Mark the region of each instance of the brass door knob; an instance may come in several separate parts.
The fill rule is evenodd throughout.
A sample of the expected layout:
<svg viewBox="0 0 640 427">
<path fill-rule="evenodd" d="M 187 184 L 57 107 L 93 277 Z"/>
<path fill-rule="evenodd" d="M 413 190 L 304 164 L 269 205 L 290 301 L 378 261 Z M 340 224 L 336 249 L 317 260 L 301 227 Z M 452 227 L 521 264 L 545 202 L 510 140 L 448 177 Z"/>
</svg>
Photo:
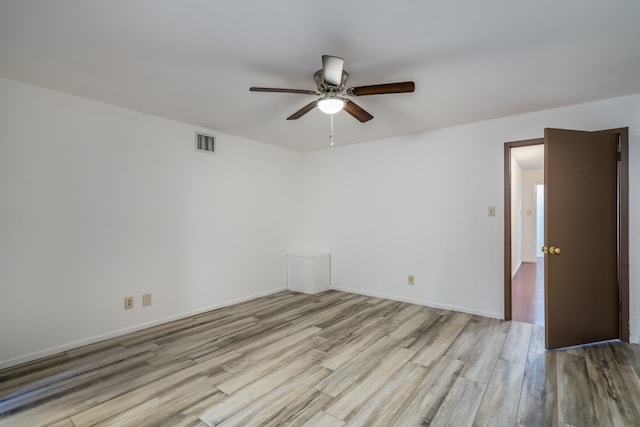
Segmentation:
<svg viewBox="0 0 640 427">
<path fill-rule="evenodd" d="M 548 252 L 548 248 L 546 246 L 542 246 L 544 247 L 541 247 L 541 251 L 543 254 L 547 254 Z"/>
<path fill-rule="evenodd" d="M 559 255 L 561 253 L 561 249 L 553 246 L 549 248 L 549 253 L 552 254 Z"/>
</svg>

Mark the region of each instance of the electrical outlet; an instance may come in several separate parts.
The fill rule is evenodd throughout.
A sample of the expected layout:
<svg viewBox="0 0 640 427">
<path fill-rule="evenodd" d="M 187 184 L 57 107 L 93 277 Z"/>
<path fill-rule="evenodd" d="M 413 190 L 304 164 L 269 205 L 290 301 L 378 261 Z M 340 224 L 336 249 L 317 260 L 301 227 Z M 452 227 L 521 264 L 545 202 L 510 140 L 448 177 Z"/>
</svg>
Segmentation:
<svg viewBox="0 0 640 427">
<path fill-rule="evenodd" d="M 414 285 L 415 283 L 415 276 L 413 275 L 408 275 L 408 285 Z"/>
<path fill-rule="evenodd" d="M 152 294 L 150 293 L 146 294 L 143 294 L 142 299 L 142 305 L 145 306 L 150 306 L 152 302 Z"/>
<path fill-rule="evenodd" d="M 132 309 L 134 306 L 134 299 L 131 295 L 130 297 L 125 297 L 124 300 L 124 306 L 125 310 L 128 309 Z"/>
<path fill-rule="evenodd" d="M 489 206 L 488 209 L 488 216 L 492 217 L 495 216 L 495 206 Z"/>
</svg>

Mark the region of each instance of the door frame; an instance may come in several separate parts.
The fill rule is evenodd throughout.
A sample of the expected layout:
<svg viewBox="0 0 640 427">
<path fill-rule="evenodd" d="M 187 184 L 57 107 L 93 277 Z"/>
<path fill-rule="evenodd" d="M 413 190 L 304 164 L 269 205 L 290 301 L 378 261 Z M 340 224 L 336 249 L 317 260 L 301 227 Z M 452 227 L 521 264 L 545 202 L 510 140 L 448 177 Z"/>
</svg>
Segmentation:
<svg viewBox="0 0 640 427">
<path fill-rule="evenodd" d="M 511 198 L 511 149 L 514 148 L 545 144 L 543 138 L 525 140 L 508 142 L 504 143 L 504 316 L 505 320 L 512 320 L 512 272 L 511 223 L 511 211 L 512 207 Z"/>
<path fill-rule="evenodd" d="M 628 173 L 628 127 L 606 130 L 618 134 L 619 142 L 618 183 L 618 257 L 619 317 L 619 339 L 624 342 L 629 342 L 629 234 Z M 511 265 L 512 261 L 511 252 L 511 149 L 513 148 L 544 144 L 544 138 L 504 142 L 504 317 L 506 321 L 512 319 L 512 284 Z"/>
</svg>

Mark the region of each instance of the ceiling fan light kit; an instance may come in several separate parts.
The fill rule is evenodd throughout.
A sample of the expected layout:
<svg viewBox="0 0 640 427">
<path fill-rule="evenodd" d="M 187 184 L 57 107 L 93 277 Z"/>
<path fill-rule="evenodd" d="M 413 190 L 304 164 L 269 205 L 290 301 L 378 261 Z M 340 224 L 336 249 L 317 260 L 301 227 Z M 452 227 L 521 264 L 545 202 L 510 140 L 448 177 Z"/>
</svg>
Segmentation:
<svg viewBox="0 0 640 427">
<path fill-rule="evenodd" d="M 371 95 L 414 92 L 416 86 L 412 81 L 352 87 L 345 90 L 345 85 L 349 75 L 343 68 L 344 60 L 338 57 L 323 54 L 322 59 L 323 68 L 314 73 L 314 78 L 317 88 L 317 92 L 308 90 L 255 87 L 251 87 L 249 91 L 262 92 L 272 92 L 314 95 L 322 97 L 306 105 L 286 119 L 289 120 L 296 120 L 317 106 L 322 112 L 331 115 L 343 110 L 361 122 L 366 122 L 373 119 L 372 115 L 351 100 L 343 98 L 344 96 L 355 97 Z"/>
<path fill-rule="evenodd" d="M 317 104 L 318 108 L 325 114 L 335 114 L 342 110 L 345 104 L 345 100 L 341 98 L 337 97 L 326 97 L 319 100 Z"/>
</svg>

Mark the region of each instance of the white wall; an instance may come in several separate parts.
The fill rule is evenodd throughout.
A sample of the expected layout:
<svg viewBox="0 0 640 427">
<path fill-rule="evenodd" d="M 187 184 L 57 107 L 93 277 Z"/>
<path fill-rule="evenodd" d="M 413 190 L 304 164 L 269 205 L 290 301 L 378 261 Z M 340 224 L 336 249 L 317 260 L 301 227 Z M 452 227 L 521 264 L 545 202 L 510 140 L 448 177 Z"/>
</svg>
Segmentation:
<svg viewBox="0 0 640 427">
<path fill-rule="evenodd" d="M 536 208 L 536 195 L 535 188 L 537 183 L 544 183 L 544 169 L 537 169 L 533 170 L 526 170 L 522 171 L 522 261 L 525 262 L 535 263 L 537 260 L 537 241 Z"/>
<path fill-rule="evenodd" d="M 512 157 L 510 162 L 511 166 L 511 271 L 512 277 L 516 274 L 522 263 L 523 231 L 523 219 L 522 215 L 523 209 L 523 172 L 518 162 Z"/>
<path fill-rule="evenodd" d="M 503 142 L 543 137 L 544 127 L 555 127 L 591 130 L 630 126 L 630 288 L 632 341 L 640 341 L 640 99 L 640 95 L 625 97 L 506 118 L 310 153 L 305 156 L 305 242 L 308 248 L 332 253 L 332 285 L 337 288 L 498 317 L 503 317 Z M 497 206 L 497 217 L 487 217 L 487 206 Z M 415 286 L 407 286 L 407 274 L 415 274 Z"/>
<path fill-rule="evenodd" d="M 284 253 L 305 248 L 332 253 L 332 284 L 337 288 L 498 317 L 503 316 L 503 142 L 542 137 L 544 126 L 592 130 L 630 126 L 630 285 L 632 342 L 640 339 L 640 95 L 615 99 L 303 154 L 216 132 L 219 154 L 195 153 L 193 126 L 0 78 L 0 368 L 178 317 L 279 290 L 285 285 Z M 137 308 L 123 311 L 123 296 L 134 295 Z M 141 308 L 141 293 L 153 293 L 153 306 Z M 407 286 L 407 274 L 416 275 L 416 286 Z M 487 217 L 487 206 L 496 206 L 496 217 Z"/>
<path fill-rule="evenodd" d="M 198 153 L 193 149 L 196 127 L 0 78 L 0 367 L 10 365 L 184 315 L 269 293 L 286 286 L 284 253 L 302 246 L 303 222 L 303 161 L 300 153 L 211 131 L 217 136 L 218 154 Z M 123 310 L 123 297 L 135 296 L 135 309 Z M 141 294 L 153 293 L 153 305 L 141 307 Z"/>
</svg>

